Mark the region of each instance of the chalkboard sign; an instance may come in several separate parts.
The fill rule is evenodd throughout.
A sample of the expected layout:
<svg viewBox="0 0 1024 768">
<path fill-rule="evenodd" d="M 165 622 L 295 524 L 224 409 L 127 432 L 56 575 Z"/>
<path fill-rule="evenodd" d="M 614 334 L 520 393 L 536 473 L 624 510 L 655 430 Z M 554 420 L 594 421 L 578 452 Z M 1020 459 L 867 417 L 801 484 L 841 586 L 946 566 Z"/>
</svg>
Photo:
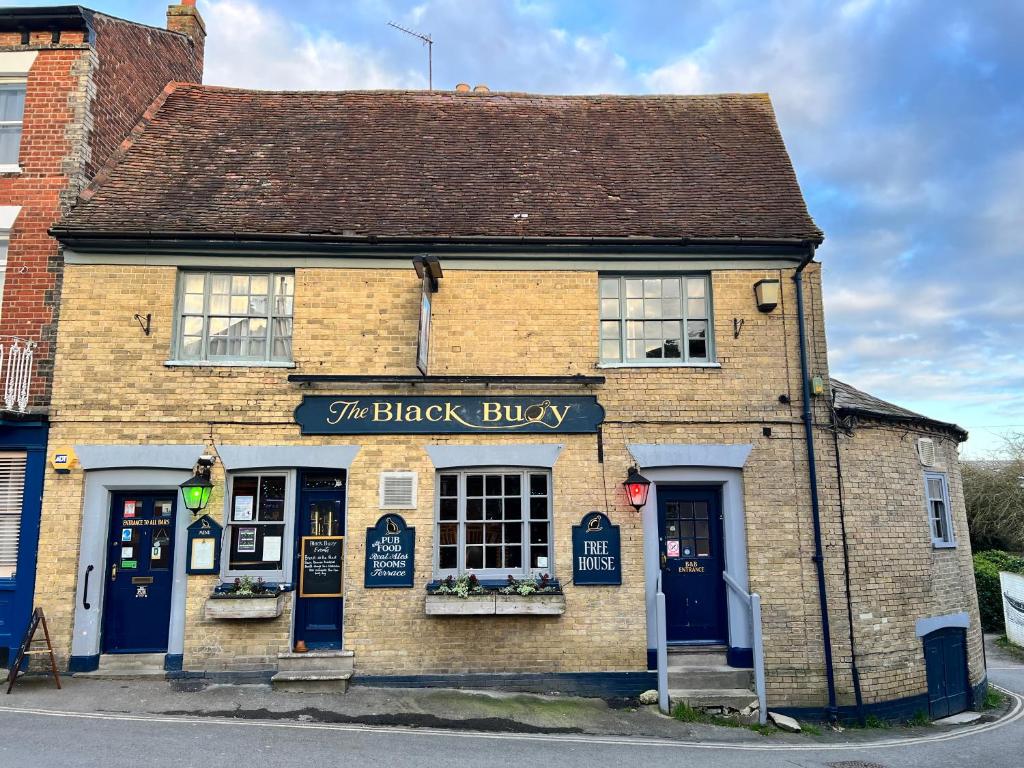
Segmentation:
<svg viewBox="0 0 1024 768">
<path fill-rule="evenodd" d="M 409 528 L 401 516 L 394 514 L 388 514 L 381 517 L 374 527 L 367 528 L 366 539 L 366 556 L 364 586 L 368 588 L 413 587 L 415 539 L 415 528 Z"/>
<path fill-rule="evenodd" d="M 301 539 L 300 597 L 342 597 L 343 545 L 344 536 L 309 536 Z"/>
<path fill-rule="evenodd" d="M 622 581 L 619 527 L 611 524 L 608 516 L 596 511 L 585 514 L 579 525 L 573 526 L 572 538 L 573 546 L 573 580 L 575 585 L 621 585 Z"/>
</svg>

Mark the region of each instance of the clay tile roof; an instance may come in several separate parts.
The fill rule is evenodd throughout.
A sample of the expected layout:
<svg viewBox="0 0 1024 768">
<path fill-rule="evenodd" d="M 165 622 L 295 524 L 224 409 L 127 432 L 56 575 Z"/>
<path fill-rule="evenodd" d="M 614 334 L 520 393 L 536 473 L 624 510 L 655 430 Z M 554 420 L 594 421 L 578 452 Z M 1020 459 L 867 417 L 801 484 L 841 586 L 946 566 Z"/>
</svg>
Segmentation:
<svg viewBox="0 0 1024 768">
<path fill-rule="evenodd" d="M 836 379 L 831 378 L 835 410 L 841 414 L 859 415 L 887 421 L 928 426 L 953 433 L 962 441 L 967 439 L 968 433 L 958 425 L 935 420 L 873 396 Z"/>
<path fill-rule="evenodd" d="M 383 237 L 634 237 L 821 240 L 821 234 L 808 213 L 767 95 L 663 96 L 542 96 L 525 94 L 379 91 L 337 92 L 271 92 L 179 84 L 138 131 L 124 154 L 55 230 L 59 232 L 178 233 L 352 234 Z"/>
</svg>

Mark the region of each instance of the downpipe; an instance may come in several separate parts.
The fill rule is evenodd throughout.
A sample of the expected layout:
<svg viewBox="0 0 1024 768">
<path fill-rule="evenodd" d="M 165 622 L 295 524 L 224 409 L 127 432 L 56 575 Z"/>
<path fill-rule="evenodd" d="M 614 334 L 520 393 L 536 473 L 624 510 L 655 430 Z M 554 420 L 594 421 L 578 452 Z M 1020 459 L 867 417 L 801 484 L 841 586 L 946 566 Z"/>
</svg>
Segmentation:
<svg viewBox="0 0 1024 768">
<path fill-rule="evenodd" d="M 805 267 L 814 258 L 815 246 L 808 243 L 808 255 L 797 269 L 793 279 L 795 284 L 798 315 L 799 347 L 802 384 L 802 411 L 807 455 L 814 544 L 814 561 L 816 570 L 821 618 L 823 647 L 828 696 L 827 716 L 830 722 L 838 721 L 838 711 L 836 699 L 834 667 L 824 565 L 820 517 L 820 506 L 813 434 L 813 416 L 812 412 L 802 274 Z"/>
</svg>

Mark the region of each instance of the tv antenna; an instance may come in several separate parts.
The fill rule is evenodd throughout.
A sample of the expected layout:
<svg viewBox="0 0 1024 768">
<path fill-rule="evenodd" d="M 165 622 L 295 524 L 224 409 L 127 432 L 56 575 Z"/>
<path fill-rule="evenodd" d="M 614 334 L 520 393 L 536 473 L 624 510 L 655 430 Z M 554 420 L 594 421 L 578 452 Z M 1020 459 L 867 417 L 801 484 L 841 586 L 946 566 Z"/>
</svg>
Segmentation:
<svg viewBox="0 0 1024 768">
<path fill-rule="evenodd" d="M 422 41 L 428 48 L 428 89 L 432 92 L 432 50 L 433 40 L 429 34 L 422 34 L 389 21 L 387 24 L 392 27 Z"/>
</svg>

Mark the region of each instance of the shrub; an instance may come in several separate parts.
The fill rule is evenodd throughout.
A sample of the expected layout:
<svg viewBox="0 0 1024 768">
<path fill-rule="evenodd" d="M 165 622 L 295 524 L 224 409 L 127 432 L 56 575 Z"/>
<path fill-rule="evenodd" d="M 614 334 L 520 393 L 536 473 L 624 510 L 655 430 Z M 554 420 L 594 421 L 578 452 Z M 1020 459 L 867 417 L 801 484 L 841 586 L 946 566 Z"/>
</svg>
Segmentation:
<svg viewBox="0 0 1024 768">
<path fill-rule="evenodd" d="M 1024 558 L 998 550 L 988 550 L 974 554 L 974 569 L 982 628 L 986 631 L 995 632 L 1004 631 L 1003 602 L 999 575 L 1000 571 L 1024 574 Z"/>
</svg>

